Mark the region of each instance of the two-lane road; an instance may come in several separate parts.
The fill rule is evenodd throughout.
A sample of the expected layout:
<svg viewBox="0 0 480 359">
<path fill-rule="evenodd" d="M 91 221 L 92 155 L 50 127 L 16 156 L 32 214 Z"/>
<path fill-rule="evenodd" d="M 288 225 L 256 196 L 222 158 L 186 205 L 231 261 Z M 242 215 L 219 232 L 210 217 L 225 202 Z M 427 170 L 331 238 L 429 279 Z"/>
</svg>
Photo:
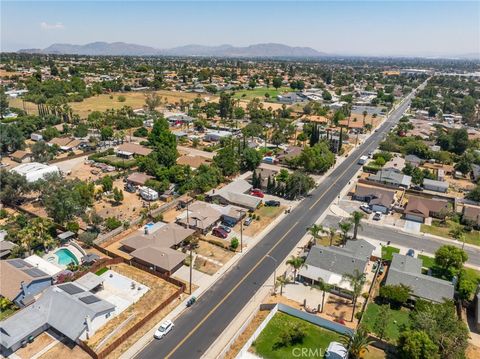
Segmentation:
<svg viewBox="0 0 480 359">
<path fill-rule="evenodd" d="M 345 185 L 355 176 L 360 167 L 357 163 L 360 156 L 367 154 L 377 148 L 386 133 L 396 124 L 410 104 L 412 93 L 407 98 L 390 116 L 375 133 L 374 133 L 333 171 L 328 175 L 320 185 L 274 228 L 231 269 L 221 278 L 202 296 L 192 308 L 185 311 L 175 320 L 175 329 L 164 339 L 152 342 L 148 345 L 138 354 L 137 358 L 144 359 L 163 358 L 167 357 L 172 358 L 187 359 L 200 358 L 254 295 L 272 273 L 276 264 L 272 257 L 281 264 L 305 234 L 306 228 L 318 219 L 337 196 Z"/>
</svg>

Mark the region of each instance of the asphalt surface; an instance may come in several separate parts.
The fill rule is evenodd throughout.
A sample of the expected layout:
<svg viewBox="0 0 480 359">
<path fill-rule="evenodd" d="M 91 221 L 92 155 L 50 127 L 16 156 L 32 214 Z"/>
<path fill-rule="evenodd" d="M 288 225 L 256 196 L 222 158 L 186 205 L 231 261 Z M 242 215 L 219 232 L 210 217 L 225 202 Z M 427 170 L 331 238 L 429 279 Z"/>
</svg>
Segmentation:
<svg viewBox="0 0 480 359">
<path fill-rule="evenodd" d="M 381 241 L 386 244 L 390 240 L 392 245 L 398 245 L 414 249 L 417 253 L 422 251 L 429 253 L 434 254 L 439 247 L 446 244 L 454 245 L 461 248 L 463 244 L 453 241 L 440 239 L 426 235 L 425 236 L 407 233 L 400 230 L 396 230 L 392 228 L 379 225 L 375 225 L 364 222 L 357 236 L 369 238 Z M 469 265 L 480 266 L 480 249 L 465 246 L 464 249 L 469 258 L 467 262 Z M 327 215 L 322 224 L 329 227 L 335 227 L 343 219 L 337 216 Z"/>
<path fill-rule="evenodd" d="M 182 313 L 175 321 L 175 328 L 163 340 L 154 340 L 141 351 L 136 357 L 141 359 L 160 358 L 172 358 L 187 359 L 200 358 L 254 295 L 273 272 L 278 263 L 282 263 L 306 233 L 306 229 L 320 217 L 342 190 L 355 175 L 361 166 L 357 163 L 360 157 L 367 154 L 377 148 L 385 135 L 398 121 L 409 106 L 412 94 L 407 98 L 373 134 L 324 179 L 322 183 L 274 228 L 232 268 L 223 275 L 210 289 L 205 292 L 192 307 Z"/>
</svg>

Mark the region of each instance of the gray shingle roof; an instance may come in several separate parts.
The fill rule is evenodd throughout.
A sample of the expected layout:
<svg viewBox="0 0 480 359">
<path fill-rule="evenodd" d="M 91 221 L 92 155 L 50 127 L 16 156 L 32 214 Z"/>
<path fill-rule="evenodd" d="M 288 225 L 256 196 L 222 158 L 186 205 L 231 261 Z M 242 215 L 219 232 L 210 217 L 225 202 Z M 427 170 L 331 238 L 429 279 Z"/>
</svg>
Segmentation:
<svg viewBox="0 0 480 359">
<path fill-rule="evenodd" d="M 444 299 L 452 299 L 454 294 L 454 287 L 451 282 L 426 275 L 421 273 L 422 262 L 420 259 L 395 253 L 393 256 L 392 262 L 388 272 L 386 283 L 388 285 L 397 285 L 402 284 L 411 288 L 414 296 L 436 302 L 443 302 Z"/>
<path fill-rule="evenodd" d="M 314 267 L 341 275 L 349 273 L 349 274 L 353 274 L 356 269 L 361 272 L 363 272 L 375 247 L 364 240 L 357 240 L 355 241 L 347 241 L 345 248 L 335 247 L 334 246 L 328 247 L 316 246 L 312 247 L 306 259 L 305 263 L 307 267 Z"/>
</svg>

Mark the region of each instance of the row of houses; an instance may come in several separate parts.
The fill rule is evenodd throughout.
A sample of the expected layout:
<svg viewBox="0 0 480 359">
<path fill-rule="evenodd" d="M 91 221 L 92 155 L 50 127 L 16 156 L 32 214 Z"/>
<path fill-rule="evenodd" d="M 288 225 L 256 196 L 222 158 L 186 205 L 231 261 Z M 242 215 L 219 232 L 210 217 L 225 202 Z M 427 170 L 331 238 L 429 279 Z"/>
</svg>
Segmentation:
<svg viewBox="0 0 480 359">
<path fill-rule="evenodd" d="M 344 275 L 349 274 L 353 275 L 357 271 L 361 273 L 366 273 L 375 246 L 364 240 L 349 240 L 344 247 L 329 246 L 331 247 L 313 246 L 307 256 L 304 265 L 299 272 L 301 280 L 313 284 L 321 280 L 334 287 L 333 290 L 353 290 L 348 282 L 343 279 Z M 411 300 L 422 299 L 440 303 L 447 299 L 452 299 L 454 295 L 454 283 L 433 277 L 422 273 L 422 260 L 408 256 L 395 253 L 389 267 L 385 283 L 387 285 L 397 285 L 402 284 L 408 286 L 411 290 Z"/>
</svg>

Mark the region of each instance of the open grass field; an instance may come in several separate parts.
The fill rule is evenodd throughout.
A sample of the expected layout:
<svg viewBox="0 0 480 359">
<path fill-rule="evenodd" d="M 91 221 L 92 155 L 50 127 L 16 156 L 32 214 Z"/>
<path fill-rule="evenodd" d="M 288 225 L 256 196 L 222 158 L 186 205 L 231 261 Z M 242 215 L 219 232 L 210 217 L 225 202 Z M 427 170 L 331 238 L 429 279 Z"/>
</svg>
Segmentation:
<svg viewBox="0 0 480 359">
<path fill-rule="evenodd" d="M 382 249 L 382 259 L 385 260 L 392 260 L 394 252 L 395 253 L 399 253 L 400 251 L 400 249 L 395 247 L 389 246 L 383 246 Z"/>
<path fill-rule="evenodd" d="M 418 255 L 418 258 L 422 260 L 423 264 L 423 267 L 427 268 L 431 268 L 435 265 L 435 261 L 433 257 L 431 257 L 423 255 Z"/>
<path fill-rule="evenodd" d="M 450 234 L 451 229 L 458 224 L 452 221 L 448 220 L 447 219 L 446 224 L 442 224 L 438 221 L 432 221 L 432 225 L 428 225 L 422 224 L 421 229 L 422 232 L 450 239 L 453 237 Z M 469 232 L 464 232 L 465 240 L 466 243 L 472 244 L 480 246 L 480 231 L 476 230 L 473 230 Z"/>
<path fill-rule="evenodd" d="M 269 94 L 269 101 L 276 101 L 276 96 L 283 93 L 287 92 L 292 91 L 289 87 L 280 87 L 278 90 L 273 87 L 268 88 L 257 88 L 250 90 L 250 89 L 238 91 L 235 92 L 234 98 L 240 99 L 251 100 L 255 98 L 258 98 L 262 100 L 266 99 L 265 94 Z"/>
<path fill-rule="evenodd" d="M 405 309 L 397 310 L 390 309 L 390 319 L 388 323 L 386 336 L 388 337 L 383 339 L 394 342 L 399 338 L 400 332 L 403 326 L 409 326 L 410 322 L 409 311 Z M 375 325 L 377 318 L 380 306 L 375 303 L 369 303 L 362 320 L 362 322 L 370 332 L 375 332 Z"/>
<path fill-rule="evenodd" d="M 114 92 L 114 93 L 95 96 L 86 99 L 81 102 L 75 102 L 69 103 L 72 108 L 74 113 L 78 114 L 82 118 L 86 118 L 90 112 L 97 111 L 101 111 L 102 112 L 108 109 L 119 109 L 125 106 L 129 106 L 135 109 L 142 108 L 145 103 L 145 94 L 142 92 L 130 92 L 124 93 Z M 172 104 L 179 103 L 182 98 L 185 101 L 191 101 L 201 95 L 191 93 L 163 90 L 156 91 L 157 95 L 161 97 L 163 101 Z M 37 114 L 37 105 L 29 102 L 24 102 L 21 98 L 9 99 L 10 106 L 26 110 L 30 114 Z M 119 96 L 125 96 L 125 101 L 121 103 L 118 99 Z"/>
<path fill-rule="evenodd" d="M 320 353 L 324 353 L 330 342 L 335 341 L 340 342 L 343 336 L 337 333 L 320 327 L 300 319 L 278 311 L 274 316 L 261 333 L 252 346 L 256 354 L 266 359 L 282 359 L 295 358 L 295 354 L 298 349 L 294 351 L 295 348 L 310 348 L 312 352 L 316 351 Z M 302 342 L 293 345 L 276 348 L 275 345 L 279 340 L 283 332 L 294 325 L 299 325 L 303 326 L 306 334 Z"/>
</svg>

